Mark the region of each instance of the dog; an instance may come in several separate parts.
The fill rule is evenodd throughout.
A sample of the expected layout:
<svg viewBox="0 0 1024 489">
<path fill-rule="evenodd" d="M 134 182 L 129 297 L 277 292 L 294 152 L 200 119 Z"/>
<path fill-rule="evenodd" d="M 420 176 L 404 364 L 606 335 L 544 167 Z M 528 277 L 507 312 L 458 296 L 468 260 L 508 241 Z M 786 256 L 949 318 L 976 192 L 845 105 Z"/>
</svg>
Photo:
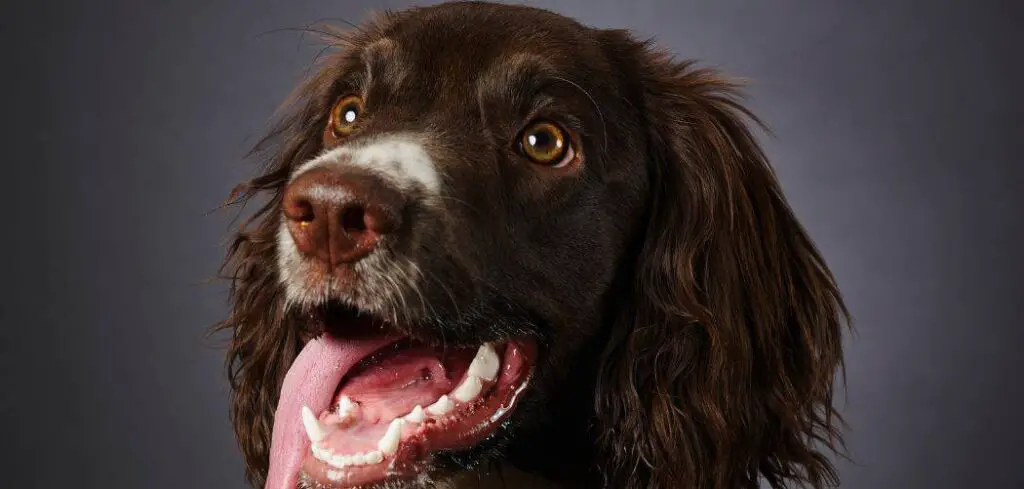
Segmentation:
<svg viewBox="0 0 1024 489">
<path fill-rule="evenodd" d="M 242 224 L 229 245 L 223 273 L 230 282 L 230 314 L 217 328 L 231 333 L 227 357 L 233 423 L 252 486 L 270 489 L 325 488 L 511 487 L 720 489 L 833 485 L 839 478 L 831 456 L 841 451 L 843 423 L 832 401 L 835 379 L 842 369 L 842 335 L 850 319 L 831 271 L 790 208 L 752 129 L 762 124 L 742 104 L 740 84 L 621 30 L 592 28 L 545 9 L 483 2 L 455 2 L 376 15 L 354 28 L 322 30 L 328 52 L 288 102 L 289 111 L 253 152 L 267 164 L 261 173 L 238 187 L 229 202 L 266 198 Z"/>
</svg>

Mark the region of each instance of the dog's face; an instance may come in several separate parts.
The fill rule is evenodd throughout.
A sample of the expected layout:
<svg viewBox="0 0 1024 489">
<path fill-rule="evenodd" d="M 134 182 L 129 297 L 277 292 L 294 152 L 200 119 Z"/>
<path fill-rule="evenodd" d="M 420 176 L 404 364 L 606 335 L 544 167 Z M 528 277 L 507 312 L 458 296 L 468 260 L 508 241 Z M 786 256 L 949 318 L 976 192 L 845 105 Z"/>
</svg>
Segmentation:
<svg viewBox="0 0 1024 489">
<path fill-rule="evenodd" d="M 704 465 L 729 465 L 743 481 L 752 458 L 779 457 L 778 452 L 717 461 L 713 437 L 739 437 L 737 429 L 718 426 L 725 411 L 746 408 L 765 419 L 791 395 L 794 410 L 831 397 L 822 391 L 838 361 L 837 326 L 841 303 L 830 296 L 831 278 L 816 267 L 817 257 L 777 193 L 770 172 L 741 123 L 720 79 L 671 62 L 619 31 L 597 30 L 540 9 L 478 3 L 454 3 L 383 16 L 332 39 L 341 48 L 299 92 L 302 108 L 277 134 L 282 143 L 268 173 L 250 183 L 249 190 L 271 189 L 274 198 L 257 214 L 258 230 L 241 233 L 233 252 L 236 286 L 232 319 L 236 427 L 256 482 L 266 475 L 266 488 L 433 486 L 485 461 L 507 459 L 568 485 L 601 479 L 624 485 L 705 479 Z M 760 374 L 728 362 L 732 359 L 770 362 L 787 376 L 815 377 L 775 400 L 768 380 L 762 397 L 726 386 Z M 751 352 L 762 348 L 795 350 L 787 340 L 818 356 L 804 364 Z M 832 427 L 813 410 L 800 414 L 793 436 Z M 755 315 L 776 321 L 765 330 L 814 331 L 818 339 L 762 335 Z M 636 470 L 640 460 L 672 464 L 660 475 Z M 822 464 L 809 449 L 789 455 L 795 464 Z M 819 280 L 811 298 L 790 286 Z M 796 309 L 813 309 L 820 317 L 796 317 Z"/>
<path fill-rule="evenodd" d="M 526 335 L 548 346 L 589 336 L 601 316 L 601 304 L 627 243 L 639 225 L 649 178 L 637 114 L 622 97 L 621 68 L 608 59 L 595 33 L 565 18 L 541 10 L 517 9 L 515 15 L 497 16 L 505 9 L 446 6 L 382 19 L 347 40 L 343 54 L 331 61 L 316 155 L 293 167 L 284 193 L 279 241 L 279 269 L 290 306 L 300 308 L 331 303 L 346 314 L 363 313 L 386 322 L 398 332 L 428 343 L 471 344 Z"/>
<path fill-rule="evenodd" d="M 307 310 L 339 344 L 355 336 L 379 338 L 390 346 L 349 374 L 312 408 L 327 435 L 320 453 L 303 442 L 305 475 L 322 484 L 351 485 L 443 467 L 446 453 L 500 444 L 507 428 L 532 421 L 518 407 L 520 395 L 534 404 L 563 380 L 578 350 L 603 326 L 604 300 L 641 215 L 648 177 L 637 116 L 617 95 L 624 89 L 617 69 L 592 31 L 562 17 L 530 8 L 496 23 L 497 8 L 469 10 L 450 6 L 391 18 L 354 38 L 334 64 L 317 155 L 292 169 L 283 197 L 278 246 L 279 271 L 290 307 Z M 375 444 L 389 436 L 389 428 L 402 432 L 395 446 L 381 452 Z M 338 401 L 359 411 L 347 424 L 338 420 Z M 275 420 L 295 433 L 301 420 Z M 478 377 L 474 358 L 492 370 Z M 380 375 L 391 376 L 383 386 Z"/>
</svg>

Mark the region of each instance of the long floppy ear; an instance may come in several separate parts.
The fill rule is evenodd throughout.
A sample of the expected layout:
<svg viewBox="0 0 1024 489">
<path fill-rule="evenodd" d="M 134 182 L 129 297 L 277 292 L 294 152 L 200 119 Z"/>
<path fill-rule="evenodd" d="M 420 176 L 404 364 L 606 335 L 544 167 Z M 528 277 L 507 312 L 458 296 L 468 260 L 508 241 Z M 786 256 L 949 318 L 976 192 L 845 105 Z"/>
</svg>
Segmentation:
<svg viewBox="0 0 1024 489">
<path fill-rule="evenodd" d="M 755 489 L 762 478 L 773 487 L 803 485 L 817 488 L 839 482 L 827 452 L 841 449 L 841 419 L 833 407 L 833 383 L 842 363 L 841 335 L 849 317 L 831 273 L 786 202 L 777 179 L 747 124 L 758 121 L 738 103 L 736 86 L 710 70 L 698 69 L 611 30 L 615 55 L 639 74 L 635 86 L 648 141 L 651 190 L 645 231 L 631 281 L 631 297 L 618 316 L 600 367 L 596 405 L 606 477 L 611 487 L 673 489 Z"/>
<path fill-rule="evenodd" d="M 257 144 L 252 156 L 266 156 L 264 172 L 237 187 L 232 193 L 228 205 L 246 204 L 256 197 L 266 197 L 265 203 L 243 222 L 230 244 L 221 273 L 229 282 L 230 316 L 212 329 L 231 333 L 226 362 L 231 390 L 230 414 L 236 436 L 244 457 L 247 481 L 255 487 L 263 487 L 268 469 L 273 419 L 282 383 L 287 370 L 312 332 L 301 329 L 294 312 L 286 311 L 283 291 L 277 271 L 277 238 L 282 192 L 293 168 L 314 156 L 321 146 L 321 134 L 329 108 L 332 83 L 338 74 L 331 69 L 336 55 L 323 59 L 324 68 L 299 87 L 284 104 L 290 111 L 270 133 Z M 329 40 L 335 43 L 349 42 L 339 34 Z"/>
</svg>

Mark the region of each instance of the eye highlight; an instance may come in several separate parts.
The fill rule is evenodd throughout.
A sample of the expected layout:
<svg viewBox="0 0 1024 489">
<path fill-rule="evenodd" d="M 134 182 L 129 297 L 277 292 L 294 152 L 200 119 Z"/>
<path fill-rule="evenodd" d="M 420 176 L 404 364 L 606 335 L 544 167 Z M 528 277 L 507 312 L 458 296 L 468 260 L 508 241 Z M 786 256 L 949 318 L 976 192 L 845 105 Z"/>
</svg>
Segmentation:
<svg viewBox="0 0 1024 489">
<path fill-rule="evenodd" d="M 331 111 L 329 125 L 332 134 L 336 137 L 343 137 L 352 134 L 358 127 L 358 123 L 364 107 L 362 99 L 358 96 L 350 95 L 341 98 L 334 106 Z"/>
<path fill-rule="evenodd" d="M 572 142 L 567 132 L 557 124 L 547 121 L 538 121 L 527 126 L 519 135 L 519 151 L 534 163 L 554 168 L 559 168 L 567 165 L 573 160 L 575 153 L 572 147 Z"/>
</svg>

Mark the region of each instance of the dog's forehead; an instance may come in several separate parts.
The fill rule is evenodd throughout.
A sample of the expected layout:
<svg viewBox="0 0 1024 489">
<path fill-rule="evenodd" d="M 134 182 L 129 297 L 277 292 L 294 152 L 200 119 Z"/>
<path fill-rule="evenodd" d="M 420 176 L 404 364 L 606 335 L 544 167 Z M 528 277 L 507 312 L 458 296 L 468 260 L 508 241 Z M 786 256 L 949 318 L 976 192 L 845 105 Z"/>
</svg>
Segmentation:
<svg viewBox="0 0 1024 489">
<path fill-rule="evenodd" d="M 407 39 L 434 46 L 445 44 L 464 48 L 489 49 L 502 44 L 518 44 L 543 43 L 547 40 L 569 40 L 589 29 L 571 18 L 549 11 L 526 6 L 495 4 L 449 3 L 427 8 L 414 9 L 398 15 L 387 17 L 379 31 L 387 37 Z"/>
<path fill-rule="evenodd" d="M 377 65 L 401 63 L 414 72 L 447 80 L 463 82 L 494 76 L 510 70 L 523 69 L 525 64 L 539 65 L 539 59 L 547 66 L 563 71 L 572 71 L 592 53 L 590 30 L 570 19 L 547 11 L 523 6 L 483 4 L 460 4 L 456 3 L 418 10 L 395 18 L 380 32 L 380 37 L 370 40 L 363 49 L 364 58 Z"/>
</svg>

